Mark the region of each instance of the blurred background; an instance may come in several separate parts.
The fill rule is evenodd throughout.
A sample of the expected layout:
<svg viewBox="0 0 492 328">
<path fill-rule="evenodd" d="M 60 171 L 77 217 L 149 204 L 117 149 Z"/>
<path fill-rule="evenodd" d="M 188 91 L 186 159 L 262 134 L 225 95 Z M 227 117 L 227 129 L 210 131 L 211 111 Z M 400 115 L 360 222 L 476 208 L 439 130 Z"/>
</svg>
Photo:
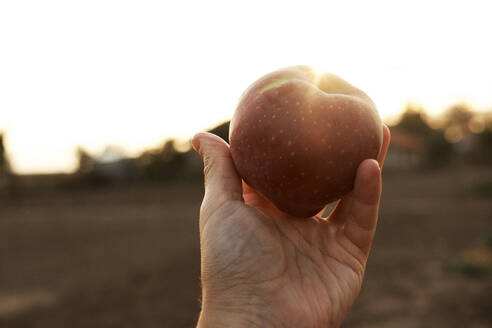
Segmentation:
<svg viewBox="0 0 492 328">
<path fill-rule="evenodd" d="M 0 327 L 189 327 L 195 325 L 200 309 L 198 214 L 203 191 L 201 159 L 190 149 L 190 138 L 198 131 L 210 130 L 227 140 L 229 120 L 242 92 L 261 75 L 284 66 L 304 64 L 335 73 L 370 94 L 393 135 L 383 174 L 384 186 L 380 221 L 362 292 L 343 327 L 492 327 L 492 62 L 490 6 L 486 1 L 414 1 L 406 3 L 386 1 L 303 2 L 283 1 L 83 1 L 17 1 L 0 2 Z"/>
</svg>

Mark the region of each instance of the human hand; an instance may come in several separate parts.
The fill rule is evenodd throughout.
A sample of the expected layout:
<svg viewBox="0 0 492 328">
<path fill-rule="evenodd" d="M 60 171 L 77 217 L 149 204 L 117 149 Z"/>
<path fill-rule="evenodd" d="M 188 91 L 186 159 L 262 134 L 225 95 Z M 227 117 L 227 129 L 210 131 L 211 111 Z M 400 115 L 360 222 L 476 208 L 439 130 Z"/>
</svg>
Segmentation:
<svg viewBox="0 0 492 328">
<path fill-rule="evenodd" d="M 389 144 L 390 136 L 389 129 L 384 125 L 384 139 L 378 161 L 369 159 L 362 162 L 358 169 L 353 191 L 342 198 L 327 219 L 319 215 L 304 219 L 294 218 L 282 212 L 242 181 L 234 166 L 227 143 L 218 137 L 207 133 L 198 133 L 193 140 L 193 145 L 204 161 L 205 193 L 200 212 L 200 220 L 202 307 L 198 327 L 339 327 L 360 291 L 366 264 L 376 227 L 381 189 L 381 169 Z"/>
</svg>

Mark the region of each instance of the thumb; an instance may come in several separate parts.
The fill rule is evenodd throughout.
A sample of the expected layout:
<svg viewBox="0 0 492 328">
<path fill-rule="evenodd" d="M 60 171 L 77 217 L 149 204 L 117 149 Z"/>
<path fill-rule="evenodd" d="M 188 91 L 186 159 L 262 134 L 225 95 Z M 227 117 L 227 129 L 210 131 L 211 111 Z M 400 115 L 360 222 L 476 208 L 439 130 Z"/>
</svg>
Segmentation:
<svg viewBox="0 0 492 328">
<path fill-rule="evenodd" d="M 204 200 L 202 205 L 202 214 L 208 215 L 204 211 L 210 214 L 226 202 L 231 201 L 242 201 L 242 181 L 237 172 L 233 162 L 228 144 L 218 136 L 210 133 L 199 133 L 193 137 L 192 142 L 193 147 L 202 158 L 204 166 L 204 177 L 205 193 Z"/>
</svg>

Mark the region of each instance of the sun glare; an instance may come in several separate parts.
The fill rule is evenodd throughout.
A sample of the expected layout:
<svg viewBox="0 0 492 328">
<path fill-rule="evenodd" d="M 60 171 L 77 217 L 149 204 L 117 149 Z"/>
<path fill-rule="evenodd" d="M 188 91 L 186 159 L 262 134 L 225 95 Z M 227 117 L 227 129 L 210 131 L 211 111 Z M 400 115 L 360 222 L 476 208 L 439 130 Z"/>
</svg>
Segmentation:
<svg viewBox="0 0 492 328">
<path fill-rule="evenodd" d="M 5 132 L 7 149 L 14 169 L 19 173 L 69 171 L 76 169 L 76 148 L 80 146 L 95 154 L 101 153 L 107 145 L 118 145 L 131 157 L 147 149 L 160 146 L 168 138 L 187 140 L 195 133 L 231 117 L 241 94 L 250 84 L 265 73 L 290 65 L 306 65 L 335 74 L 367 93 L 373 99 L 385 121 L 394 122 L 409 102 L 418 103 L 432 115 L 437 115 L 453 104 L 464 102 L 481 112 L 492 108 L 492 44 L 486 41 L 492 28 L 488 5 L 472 1 L 463 3 L 417 1 L 403 5 L 388 1 L 307 2 L 302 4 L 277 1 L 265 2 L 253 1 L 246 6 L 236 6 L 228 2 L 195 2 L 193 12 L 186 3 L 152 1 L 145 4 L 114 1 L 87 1 L 78 4 L 52 0 L 45 2 L 5 2 L 0 5 L 0 112 L 0 130 Z M 473 123 L 470 129 L 480 130 L 480 123 Z M 448 138 L 455 141 L 457 133 L 451 131 Z"/>
</svg>

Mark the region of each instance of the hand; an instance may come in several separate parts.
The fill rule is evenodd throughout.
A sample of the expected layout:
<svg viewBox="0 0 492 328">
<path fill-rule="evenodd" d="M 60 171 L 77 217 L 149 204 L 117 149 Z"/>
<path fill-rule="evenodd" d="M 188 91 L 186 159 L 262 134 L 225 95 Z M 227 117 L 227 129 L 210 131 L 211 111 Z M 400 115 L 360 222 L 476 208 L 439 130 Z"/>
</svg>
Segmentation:
<svg viewBox="0 0 492 328">
<path fill-rule="evenodd" d="M 243 182 L 235 169 L 227 143 L 212 134 L 200 133 L 193 138 L 193 146 L 204 160 L 205 193 L 200 212 L 201 267 L 202 273 L 202 310 L 198 327 L 339 327 L 360 291 L 366 264 L 376 227 L 381 189 L 381 167 L 388 148 L 390 138 L 389 129 L 384 125 L 384 141 L 378 160 L 366 160 L 359 165 L 353 191 L 340 200 L 327 219 L 319 215 L 306 219 L 294 218 L 282 212 Z"/>
</svg>

